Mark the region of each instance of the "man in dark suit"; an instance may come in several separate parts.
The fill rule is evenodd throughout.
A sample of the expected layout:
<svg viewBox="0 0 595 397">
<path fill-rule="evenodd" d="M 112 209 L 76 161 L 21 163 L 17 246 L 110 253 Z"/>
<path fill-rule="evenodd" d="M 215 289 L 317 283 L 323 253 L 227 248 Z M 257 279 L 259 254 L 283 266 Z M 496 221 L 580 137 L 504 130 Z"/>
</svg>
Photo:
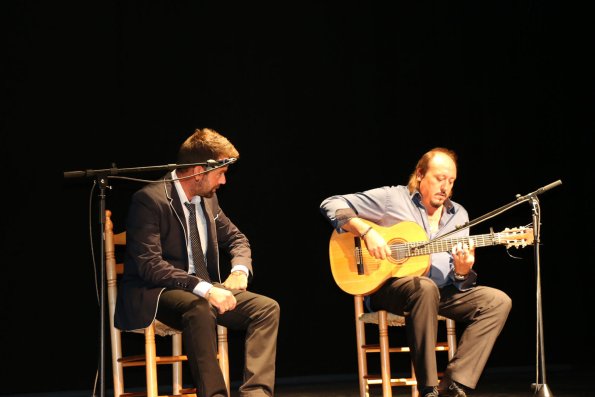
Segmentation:
<svg viewBox="0 0 595 397">
<path fill-rule="evenodd" d="M 201 397 L 227 396 L 227 388 L 217 360 L 217 344 L 216 325 L 220 324 L 231 329 L 246 330 L 245 359 L 243 382 L 239 389 L 240 396 L 251 397 L 272 396 L 274 392 L 276 345 L 280 312 L 278 303 L 271 298 L 248 291 L 247 287 L 253 271 L 250 246 L 247 238 L 224 213 L 218 202 L 216 190 L 227 181 L 225 175 L 229 165 L 237 160 L 239 154 L 235 147 L 223 136 L 211 129 L 198 129 L 180 146 L 177 161 L 180 165 L 200 163 L 204 164 L 175 169 L 160 180 L 143 187 L 133 195 L 126 225 L 127 241 L 124 275 L 120 285 L 115 316 L 116 326 L 124 331 L 147 327 L 155 318 L 172 327 L 182 330 L 184 347 L 189 360 L 192 376 Z M 229 265 L 220 263 L 219 250 L 224 250 L 230 257 Z"/>
</svg>

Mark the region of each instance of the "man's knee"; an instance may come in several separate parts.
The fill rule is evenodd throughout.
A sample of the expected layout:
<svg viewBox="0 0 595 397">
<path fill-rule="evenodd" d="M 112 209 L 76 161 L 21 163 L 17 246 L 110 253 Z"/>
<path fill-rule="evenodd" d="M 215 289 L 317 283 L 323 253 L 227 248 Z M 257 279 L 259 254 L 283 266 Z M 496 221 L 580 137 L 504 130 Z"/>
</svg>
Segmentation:
<svg viewBox="0 0 595 397">
<path fill-rule="evenodd" d="M 280 315 L 280 307 L 279 303 L 275 300 L 271 298 L 267 298 L 266 303 L 266 312 L 271 316 L 277 319 L 279 319 Z"/>
<path fill-rule="evenodd" d="M 500 292 L 500 296 L 499 298 L 501 302 L 500 306 L 508 313 L 511 310 L 512 306 L 512 299 L 505 293 L 501 291 Z"/>
<path fill-rule="evenodd" d="M 415 285 L 415 289 L 418 291 L 420 296 L 429 299 L 433 299 L 438 302 L 440 294 L 437 286 L 434 281 L 426 277 L 416 277 L 414 280 Z"/>
<path fill-rule="evenodd" d="M 512 308 L 512 299 L 504 292 L 500 290 L 494 290 L 493 294 L 492 307 L 500 313 L 505 319 Z"/>
</svg>

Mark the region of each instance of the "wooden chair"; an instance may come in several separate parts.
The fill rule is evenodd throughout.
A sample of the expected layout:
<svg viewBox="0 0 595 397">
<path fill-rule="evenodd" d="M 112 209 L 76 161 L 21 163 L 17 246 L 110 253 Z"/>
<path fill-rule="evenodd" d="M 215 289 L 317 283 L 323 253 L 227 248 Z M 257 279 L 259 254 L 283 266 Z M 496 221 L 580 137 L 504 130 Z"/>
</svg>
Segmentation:
<svg viewBox="0 0 595 397">
<path fill-rule="evenodd" d="M 126 356 L 122 355 L 122 346 L 121 331 L 114 326 L 114 317 L 117 294 L 117 286 L 118 276 L 123 273 L 123 263 L 116 263 L 116 246 L 126 246 L 126 236 L 125 232 L 114 234 L 110 211 L 106 209 L 105 234 L 105 241 L 104 248 L 105 252 L 107 291 L 109 311 L 109 322 L 111 342 L 114 397 L 129 397 L 138 396 L 159 397 L 157 373 L 157 365 L 170 364 L 173 370 L 171 390 L 174 395 L 196 396 L 196 388 L 184 388 L 182 380 L 182 363 L 187 360 L 187 356 L 182 353 L 182 342 L 181 331 L 171 328 L 156 320 L 147 328 L 130 332 L 144 334 L 145 346 L 144 355 Z M 124 368 L 144 366 L 146 370 L 146 392 L 125 392 L 124 381 Z M 227 330 L 224 326 L 217 325 L 218 341 L 218 355 L 219 363 L 227 385 L 228 395 L 230 387 Z M 157 356 L 155 335 L 172 338 L 172 351 L 170 356 Z"/>
<path fill-rule="evenodd" d="M 383 310 L 370 313 L 364 313 L 363 295 L 354 295 L 355 315 L 359 383 L 360 389 L 360 397 L 369 397 L 370 385 L 382 385 L 382 397 L 392 397 L 392 386 L 411 386 L 411 397 L 418 397 L 416 376 L 411 365 L 411 376 L 403 378 L 393 378 L 391 374 L 390 359 L 390 353 L 409 352 L 409 346 L 389 347 L 388 326 L 405 326 L 405 318 Z M 446 325 L 446 342 L 437 342 L 436 351 L 448 352 L 448 359 L 452 358 L 456 350 L 456 344 L 455 321 L 438 315 L 438 321 L 444 321 Z M 373 375 L 368 373 L 368 353 L 380 353 L 380 375 Z M 365 324 L 377 324 L 379 333 L 378 344 L 366 344 Z"/>
</svg>

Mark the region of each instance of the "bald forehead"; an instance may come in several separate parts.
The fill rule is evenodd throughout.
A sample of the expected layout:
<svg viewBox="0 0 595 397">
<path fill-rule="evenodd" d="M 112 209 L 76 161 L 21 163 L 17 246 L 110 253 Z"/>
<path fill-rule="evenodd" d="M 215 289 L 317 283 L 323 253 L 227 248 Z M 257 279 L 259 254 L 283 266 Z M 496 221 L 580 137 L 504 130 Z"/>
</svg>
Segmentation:
<svg viewBox="0 0 595 397">
<path fill-rule="evenodd" d="M 443 153 L 438 152 L 434 156 L 429 163 L 429 170 L 433 173 L 439 173 L 448 175 L 450 177 L 456 177 L 456 165 L 454 161 L 447 155 Z"/>
</svg>

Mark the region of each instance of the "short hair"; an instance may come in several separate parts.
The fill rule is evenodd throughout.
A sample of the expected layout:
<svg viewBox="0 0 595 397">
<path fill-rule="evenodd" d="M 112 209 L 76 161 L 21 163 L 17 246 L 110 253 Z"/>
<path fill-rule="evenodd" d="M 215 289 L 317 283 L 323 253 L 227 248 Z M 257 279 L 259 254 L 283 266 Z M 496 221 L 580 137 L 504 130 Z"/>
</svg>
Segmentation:
<svg viewBox="0 0 595 397">
<path fill-rule="evenodd" d="M 213 129 L 205 128 L 200 129 L 196 129 L 193 134 L 188 137 L 179 148 L 177 159 L 177 164 L 188 164 L 204 162 L 210 160 L 217 160 L 220 158 L 239 158 L 239 153 L 232 143 L 226 138 Z M 189 167 L 180 167 L 183 169 Z"/>
</svg>

